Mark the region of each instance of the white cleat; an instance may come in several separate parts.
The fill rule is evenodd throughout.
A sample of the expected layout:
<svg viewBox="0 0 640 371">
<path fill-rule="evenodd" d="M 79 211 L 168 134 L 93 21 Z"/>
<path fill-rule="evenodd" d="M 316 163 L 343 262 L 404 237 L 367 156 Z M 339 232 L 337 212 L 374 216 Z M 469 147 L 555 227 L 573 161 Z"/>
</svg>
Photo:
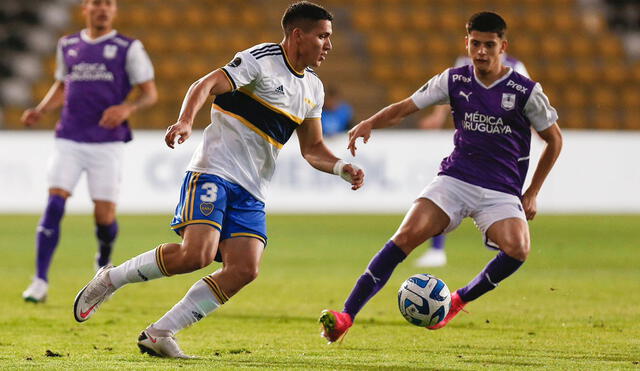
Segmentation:
<svg viewBox="0 0 640 371">
<path fill-rule="evenodd" d="M 421 256 L 415 261 L 415 266 L 420 267 L 441 267 L 446 265 L 447 261 L 446 253 L 444 249 L 436 249 L 430 248 Z"/>
<path fill-rule="evenodd" d="M 168 358 L 192 359 L 197 358 L 185 354 L 180 348 L 176 341 L 175 337 L 171 336 L 159 336 L 155 337 L 150 334 L 148 330 L 144 330 L 140 335 L 137 343 L 141 353 L 148 353 L 150 356 Z"/>
<path fill-rule="evenodd" d="M 108 265 L 99 269 L 94 277 L 77 295 L 74 302 L 74 316 L 77 322 L 83 322 L 89 319 L 96 312 L 100 305 L 110 297 L 115 291 L 115 290 L 108 276 L 108 272 L 113 269 L 113 265 Z"/>
<path fill-rule="evenodd" d="M 34 277 L 30 285 L 22 294 L 23 299 L 28 302 L 38 303 L 42 303 L 46 301 L 48 290 L 48 283 L 45 281 L 37 277 Z"/>
</svg>

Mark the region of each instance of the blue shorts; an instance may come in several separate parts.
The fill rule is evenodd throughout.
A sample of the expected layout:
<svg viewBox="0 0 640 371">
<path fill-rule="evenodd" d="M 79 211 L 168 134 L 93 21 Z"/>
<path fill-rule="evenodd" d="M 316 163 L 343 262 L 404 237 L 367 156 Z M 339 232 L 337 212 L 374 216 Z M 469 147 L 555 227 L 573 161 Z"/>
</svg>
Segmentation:
<svg viewBox="0 0 640 371">
<path fill-rule="evenodd" d="M 220 240 L 237 237 L 249 237 L 258 239 L 266 245 L 267 240 L 266 233 L 266 216 L 264 203 L 258 200 L 241 186 L 214 175 L 210 174 L 187 171 L 181 189 L 180 199 L 175 212 L 171 227 L 178 235 L 187 225 L 196 224 L 206 224 L 218 229 L 221 233 Z M 218 253 L 216 260 L 220 261 Z"/>
</svg>

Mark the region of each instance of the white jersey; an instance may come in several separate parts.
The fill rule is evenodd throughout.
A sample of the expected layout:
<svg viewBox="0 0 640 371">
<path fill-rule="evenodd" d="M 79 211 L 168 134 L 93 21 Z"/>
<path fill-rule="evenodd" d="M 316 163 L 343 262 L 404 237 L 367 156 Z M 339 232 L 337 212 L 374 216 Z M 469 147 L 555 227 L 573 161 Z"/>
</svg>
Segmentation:
<svg viewBox="0 0 640 371">
<path fill-rule="evenodd" d="M 228 65 L 221 68 L 231 83 L 233 91 L 216 97 L 211 110 L 211 124 L 205 129 L 203 139 L 191 160 L 187 170 L 217 175 L 241 186 L 259 200 L 264 201 L 267 188 L 275 169 L 275 162 L 280 150 L 300 124 L 307 118 L 320 118 L 324 101 L 323 85 L 315 73 L 308 68 L 303 71 L 297 71 L 291 66 L 281 45 L 272 43 L 263 43 L 238 53 Z"/>
</svg>

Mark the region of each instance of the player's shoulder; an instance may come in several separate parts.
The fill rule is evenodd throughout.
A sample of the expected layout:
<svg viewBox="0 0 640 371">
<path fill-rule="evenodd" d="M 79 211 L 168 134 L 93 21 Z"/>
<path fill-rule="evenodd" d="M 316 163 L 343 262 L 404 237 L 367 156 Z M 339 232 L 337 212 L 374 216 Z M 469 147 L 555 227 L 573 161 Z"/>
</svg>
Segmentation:
<svg viewBox="0 0 640 371">
<path fill-rule="evenodd" d="M 75 32 L 77 33 L 74 33 L 62 36 L 59 40 L 59 44 L 63 47 L 75 44 L 81 41 L 81 39 L 80 32 Z"/>
<path fill-rule="evenodd" d="M 246 54 L 250 54 L 254 59 L 258 60 L 267 57 L 280 55 L 284 54 L 280 45 L 276 43 L 262 43 L 253 46 L 249 48 L 244 51 Z"/>
<path fill-rule="evenodd" d="M 538 83 L 529 77 L 522 74 L 512 68 L 512 72 L 510 76 L 509 75 L 509 79 L 517 83 L 518 83 L 532 87 Z"/>
<path fill-rule="evenodd" d="M 465 65 L 458 67 L 452 67 L 443 72 L 448 80 L 452 83 L 467 83 L 465 84 L 471 83 L 473 74 L 473 67 L 469 65 Z"/>
<path fill-rule="evenodd" d="M 129 37 L 124 35 L 120 33 L 117 33 L 109 40 L 121 46 L 122 47 L 126 48 L 132 45 L 136 40 L 135 38 Z"/>
</svg>

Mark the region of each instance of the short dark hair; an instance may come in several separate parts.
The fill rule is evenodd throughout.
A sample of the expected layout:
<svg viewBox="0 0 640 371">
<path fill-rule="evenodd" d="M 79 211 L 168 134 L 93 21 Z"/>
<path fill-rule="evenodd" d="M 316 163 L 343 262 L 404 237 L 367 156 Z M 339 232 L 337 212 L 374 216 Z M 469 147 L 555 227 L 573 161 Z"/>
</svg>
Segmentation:
<svg viewBox="0 0 640 371">
<path fill-rule="evenodd" d="M 333 21 L 333 15 L 321 6 L 308 1 L 300 1 L 290 5 L 285 12 L 282 18 L 282 27 L 285 33 L 288 34 L 296 27 L 302 28 L 304 31 L 308 31 L 311 27 L 311 23 L 321 20 Z"/>
<path fill-rule="evenodd" d="M 505 20 L 499 15 L 493 12 L 479 12 L 472 15 L 468 21 L 466 25 L 466 29 L 468 34 L 475 30 L 481 32 L 489 32 L 496 33 L 500 38 L 504 37 L 506 33 L 507 27 Z"/>
</svg>

